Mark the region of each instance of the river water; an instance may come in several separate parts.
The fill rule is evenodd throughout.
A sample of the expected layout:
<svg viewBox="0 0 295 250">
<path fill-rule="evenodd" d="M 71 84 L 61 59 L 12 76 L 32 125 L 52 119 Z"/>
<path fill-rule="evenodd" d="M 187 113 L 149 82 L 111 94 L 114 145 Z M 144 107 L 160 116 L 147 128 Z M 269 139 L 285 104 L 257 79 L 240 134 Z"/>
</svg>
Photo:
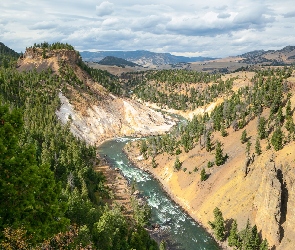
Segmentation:
<svg viewBox="0 0 295 250">
<path fill-rule="evenodd" d="M 149 198 L 147 200 L 152 212 L 151 224 L 160 224 L 161 230 L 165 231 L 166 236 L 169 242 L 172 243 L 172 249 L 182 249 L 189 250 L 206 249 L 210 250 L 219 249 L 219 247 L 210 235 L 199 225 L 194 221 L 176 204 L 168 197 L 159 184 L 151 175 L 133 166 L 126 156 L 122 151 L 123 148 L 130 138 L 118 138 L 118 139 L 105 142 L 98 149 L 99 154 L 103 156 L 107 154 L 107 159 L 112 167 L 119 168 L 130 184 L 133 180 L 136 184 L 136 188 L 145 196 Z"/>
</svg>

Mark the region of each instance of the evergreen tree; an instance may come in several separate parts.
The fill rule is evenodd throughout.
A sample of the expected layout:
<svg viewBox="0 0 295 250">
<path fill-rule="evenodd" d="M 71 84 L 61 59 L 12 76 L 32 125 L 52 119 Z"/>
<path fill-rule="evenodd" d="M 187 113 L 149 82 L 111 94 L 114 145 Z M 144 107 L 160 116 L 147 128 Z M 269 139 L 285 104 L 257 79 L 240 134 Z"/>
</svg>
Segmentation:
<svg viewBox="0 0 295 250">
<path fill-rule="evenodd" d="M 231 226 L 230 233 L 228 240 L 228 245 L 231 247 L 238 247 L 239 241 L 239 239 L 237 227 L 237 222 L 238 221 L 234 220 Z"/>
<path fill-rule="evenodd" d="M 119 208 L 115 208 L 111 210 L 106 207 L 104 212 L 102 216 L 100 217 L 99 221 L 94 224 L 94 237 L 97 248 L 103 250 L 128 249 L 127 241 L 128 231 L 127 224 L 126 220 L 122 214 L 119 210 Z"/>
<path fill-rule="evenodd" d="M 252 228 L 251 232 L 251 236 L 249 242 L 249 248 L 253 249 L 254 250 L 258 250 L 260 245 L 260 240 L 256 225 L 255 224 Z"/>
<path fill-rule="evenodd" d="M 257 155 L 260 155 L 262 152 L 259 138 L 256 139 L 255 147 L 255 151 Z"/>
<path fill-rule="evenodd" d="M 259 121 L 258 122 L 258 131 L 259 139 L 265 139 L 267 134 L 266 133 L 266 121 L 264 117 L 260 117 Z"/>
<path fill-rule="evenodd" d="M 247 131 L 245 130 L 243 130 L 241 137 L 241 143 L 244 144 L 247 140 Z"/>
<path fill-rule="evenodd" d="M 200 176 L 201 174 L 201 181 L 205 181 L 207 179 L 207 175 L 205 170 L 204 167 L 201 171 Z"/>
<path fill-rule="evenodd" d="M 286 106 L 286 117 L 288 117 L 292 116 L 291 103 L 290 99 L 288 99 Z"/>
<path fill-rule="evenodd" d="M 23 124 L 20 111 L 16 110 L 9 111 L 7 106 L 0 106 L 0 164 L 2 171 L 0 171 L 0 195 L 1 199 L 0 208 L 0 213 L 1 217 L 0 224 L 0 232 L 3 232 L 5 227 L 14 227 L 12 228 L 24 227 L 28 234 L 32 235 L 35 242 L 39 241 L 65 229 L 70 222 L 64 216 L 64 212 L 66 208 L 65 203 L 60 201 L 61 191 L 60 185 L 55 182 L 53 172 L 49 169 L 48 165 L 37 166 L 36 157 L 36 151 L 32 145 L 19 146 L 20 133 L 23 128 Z"/>
<path fill-rule="evenodd" d="M 224 164 L 225 160 L 225 156 L 223 156 L 223 151 L 221 147 L 221 144 L 218 140 L 216 146 L 215 158 L 215 162 L 217 166 L 219 166 L 223 164 Z"/>
<path fill-rule="evenodd" d="M 182 163 L 182 161 L 181 163 L 179 159 L 177 156 L 174 164 L 174 168 L 177 172 L 178 171 L 181 169 Z"/>
<path fill-rule="evenodd" d="M 217 206 L 213 211 L 214 217 L 214 221 L 212 222 L 209 221 L 210 226 L 211 226 L 214 231 L 214 235 L 216 236 L 217 240 L 223 241 L 225 238 L 225 234 L 224 219 L 221 211 Z"/>
<path fill-rule="evenodd" d="M 271 139 L 271 143 L 276 151 L 277 151 L 283 148 L 283 133 L 280 128 L 277 128 L 274 132 Z"/>
<path fill-rule="evenodd" d="M 246 148 L 246 153 L 248 157 L 250 155 L 250 151 L 251 145 L 252 145 L 250 141 L 247 141 Z"/>
<path fill-rule="evenodd" d="M 268 246 L 268 242 L 265 238 L 260 245 L 259 248 L 259 250 L 268 250 L 269 249 Z"/>
<path fill-rule="evenodd" d="M 220 129 L 222 137 L 225 137 L 229 134 L 228 133 L 225 128 L 224 124 L 222 122 L 221 127 L 221 131 Z"/>
<path fill-rule="evenodd" d="M 211 134 L 212 133 L 208 132 L 206 138 L 206 150 L 207 152 L 211 152 L 212 148 L 211 138 Z"/>
</svg>

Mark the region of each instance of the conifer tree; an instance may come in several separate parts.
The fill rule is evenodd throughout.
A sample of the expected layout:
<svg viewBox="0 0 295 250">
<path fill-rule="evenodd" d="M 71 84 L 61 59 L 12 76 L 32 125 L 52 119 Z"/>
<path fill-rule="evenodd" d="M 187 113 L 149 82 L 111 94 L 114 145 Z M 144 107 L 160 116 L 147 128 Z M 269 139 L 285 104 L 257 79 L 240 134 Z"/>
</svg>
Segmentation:
<svg viewBox="0 0 295 250">
<path fill-rule="evenodd" d="M 225 160 L 225 157 L 223 155 L 223 151 L 221 147 L 221 144 L 218 140 L 216 146 L 215 158 L 215 162 L 217 166 L 219 166 L 223 164 L 224 164 Z"/>
<path fill-rule="evenodd" d="M 248 157 L 250 155 L 250 151 L 251 145 L 252 145 L 250 141 L 247 141 L 246 148 L 246 153 Z"/>
<path fill-rule="evenodd" d="M 256 139 L 255 147 L 255 151 L 257 155 L 260 155 L 262 152 L 259 138 Z"/>
<path fill-rule="evenodd" d="M 283 134 L 280 128 L 277 128 L 274 132 L 271 139 L 271 143 L 276 151 L 277 151 L 283 148 Z"/>
<path fill-rule="evenodd" d="M 214 217 L 214 221 L 212 222 L 209 221 L 209 225 L 211 226 L 214 231 L 214 235 L 216 236 L 217 240 L 223 241 L 225 238 L 225 232 L 224 219 L 221 211 L 217 206 L 213 211 Z"/>
<path fill-rule="evenodd" d="M 206 150 L 207 152 L 211 152 L 212 148 L 211 138 L 211 134 L 212 133 L 208 132 L 206 138 Z"/>
<path fill-rule="evenodd" d="M 241 137 L 241 143 L 244 144 L 247 140 L 247 131 L 245 130 L 243 130 Z"/>
<path fill-rule="evenodd" d="M 234 220 L 231 226 L 230 233 L 228 240 L 228 245 L 231 247 L 237 247 L 239 242 L 239 239 L 237 227 L 237 222 L 238 221 Z"/>
<path fill-rule="evenodd" d="M 179 159 L 177 156 L 174 164 L 174 168 L 177 172 L 178 171 L 181 169 L 182 163 L 182 161 L 181 163 Z"/>
<path fill-rule="evenodd" d="M 201 181 L 205 181 L 207 178 L 206 172 L 204 168 L 201 170 L 200 176 L 201 174 Z"/>
<path fill-rule="evenodd" d="M 259 121 L 258 122 L 258 131 L 259 139 L 265 139 L 266 137 L 266 121 L 264 117 L 260 117 Z"/>
<path fill-rule="evenodd" d="M 259 248 L 259 250 L 268 250 L 269 249 L 268 246 L 268 242 L 265 238 L 260 245 Z"/>
</svg>

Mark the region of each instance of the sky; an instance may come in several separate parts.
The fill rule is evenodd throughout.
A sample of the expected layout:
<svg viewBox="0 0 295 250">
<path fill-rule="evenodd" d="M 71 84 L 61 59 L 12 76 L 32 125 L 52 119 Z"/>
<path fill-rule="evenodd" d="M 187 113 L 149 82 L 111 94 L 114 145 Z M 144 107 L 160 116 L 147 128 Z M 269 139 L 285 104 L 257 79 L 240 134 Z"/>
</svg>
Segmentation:
<svg viewBox="0 0 295 250">
<path fill-rule="evenodd" d="M 245 52 L 256 50 L 280 49 L 288 45 L 295 45 L 295 13 L 294 0 L 196 0 L 165 0 L 161 1 L 149 0 L 110 0 L 106 1 L 92 0 L 0 0 L 0 42 L 19 52 L 24 52 L 25 48 L 41 42 L 67 42 L 80 51 L 125 50 L 147 50 L 155 52 L 169 52 L 176 55 L 222 57 L 239 55 Z"/>
</svg>

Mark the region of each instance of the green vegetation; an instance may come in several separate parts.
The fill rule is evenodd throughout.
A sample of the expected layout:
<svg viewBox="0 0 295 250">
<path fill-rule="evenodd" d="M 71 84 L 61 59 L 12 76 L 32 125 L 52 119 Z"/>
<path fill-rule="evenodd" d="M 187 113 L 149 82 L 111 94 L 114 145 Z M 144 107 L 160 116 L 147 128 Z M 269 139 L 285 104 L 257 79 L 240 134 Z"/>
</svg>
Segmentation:
<svg viewBox="0 0 295 250">
<path fill-rule="evenodd" d="M 208 178 L 205 170 L 204 167 L 201 171 L 200 175 L 201 179 L 201 181 L 204 181 L 208 179 L 206 178 Z"/>
<path fill-rule="evenodd" d="M 225 239 L 225 232 L 224 219 L 221 210 L 217 207 L 213 210 L 214 216 L 214 221 L 212 222 L 209 221 L 209 224 L 214 231 L 214 235 L 216 236 L 217 240 L 222 241 Z"/>
<path fill-rule="evenodd" d="M 231 91 L 234 78 L 224 82 L 220 79 L 221 75 L 217 74 L 217 75 L 201 72 L 182 70 L 162 70 L 160 71 L 150 71 L 143 76 L 142 72 L 140 77 L 133 74 L 133 76 L 129 81 L 128 85 L 135 86 L 132 89 L 135 96 L 145 101 L 156 103 L 161 106 L 166 106 L 169 108 L 180 110 L 192 110 L 200 106 L 203 106 L 213 101 L 218 97 Z M 201 82 L 205 87 L 199 87 Z M 214 82 L 214 84 L 209 84 L 210 82 Z"/>
<path fill-rule="evenodd" d="M 13 50 L 6 46 L 2 43 L 0 41 L 0 67 L 7 68 L 14 67 L 16 63 L 16 61 L 20 55 L 21 54 L 19 54 Z"/>
<path fill-rule="evenodd" d="M 243 130 L 241 138 L 241 143 L 244 144 L 247 140 L 247 134 L 246 130 Z"/>
<path fill-rule="evenodd" d="M 259 138 L 256 139 L 255 147 L 255 151 L 257 155 L 260 155 L 262 152 Z"/>
<path fill-rule="evenodd" d="M 245 228 L 238 232 L 238 227 L 236 219 L 231 223 L 231 227 L 228 234 L 225 229 L 225 224 L 224 219 L 222 213 L 219 208 L 216 207 L 213 211 L 214 217 L 214 222 L 208 222 L 214 232 L 215 237 L 220 241 L 226 240 L 226 235 L 228 235 L 228 245 L 237 249 L 248 249 L 255 250 L 268 249 L 268 243 L 266 239 L 262 240 L 259 235 L 256 225 L 255 224 L 252 228 L 248 219 L 247 223 Z"/>
<path fill-rule="evenodd" d="M 40 48 L 46 50 L 46 49 L 49 50 L 57 50 L 61 49 L 70 50 L 75 50 L 73 46 L 67 43 L 62 43 L 58 42 L 50 44 L 48 42 L 44 41 L 43 43 L 37 44 L 36 43 L 31 47 L 29 48 L 37 49 L 35 48 Z"/>
<path fill-rule="evenodd" d="M 0 210 L 0 248 L 9 249 L 37 249 L 79 249 L 84 248 L 91 249 L 158 249 L 157 244 L 150 237 L 143 227 L 149 218 L 149 210 L 134 209 L 138 212 L 132 217 L 124 217 L 120 208 L 111 209 L 106 206 L 104 200 L 109 197 L 109 192 L 102 174 L 92 169 L 98 162 L 95 148 L 73 136 L 70 130 L 70 122 L 66 125 L 62 125 L 55 113 L 60 107 L 58 93 L 62 90 L 65 94 L 68 84 L 80 90 L 82 83 L 78 82 L 72 68 L 62 69 L 61 76 L 55 75 L 49 70 L 38 73 L 36 71 L 18 72 L 15 68 L 2 65 L 0 69 L 0 192 L 1 199 Z M 54 48 L 59 49 L 68 47 L 42 44 L 42 48 Z M 13 59 L 8 53 L 4 55 Z"/>
<path fill-rule="evenodd" d="M 181 169 L 182 163 L 182 161 L 181 163 L 179 159 L 177 156 L 174 164 L 174 168 L 177 172 L 178 171 Z"/>
<path fill-rule="evenodd" d="M 250 86 L 241 87 L 238 91 L 233 92 L 226 87 L 216 92 L 216 96 L 222 95 L 227 92 L 227 96 L 224 101 L 215 107 L 210 115 L 206 113 L 202 116 L 196 116 L 191 120 L 174 129 L 168 134 L 157 136 L 147 138 L 145 144 L 147 157 L 165 153 L 172 155 L 177 155 L 181 152 L 188 152 L 199 145 L 201 151 L 204 147 L 208 152 L 212 151 L 215 132 L 220 131 L 224 137 L 228 135 L 227 128 L 232 127 L 234 131 L 243 129 L 241 140 L 244 143 L 248 141 L 247 132 L 244 128 L 248 123 L 256 117 L 258 118 L 257 131 L 257 137 L 260 140 L 267 139 L 270 135 L 271 143 L 275 150 L 280 150 L 287 143 L 295 139 L 295 128 L 291 108 L 289 88 L 283 81 L 293 73 L 293 67 L 284 67 L 275 69 L 257 70 L 255 76 L 251 80 L 253 84 Z M 156 82 L 157 89 L 166 89 L 166 93 L 171 93 L 175 90 L 171 87 L 178 84 L 190 82 L 190 72 L 176 70 L 174 71 L 165 71 L 144 73 L 132 74 L 133 78 L 137 77 L 148 86 L 147 79 Z M 217 167 L 225 163 L 228 154 L 223 155 L 223 150 L 220 143 L 216 142 L 215 149 L 215 162 Z M 270 110 L 270 116 L 266 119 L 261 113 L 266 109 Z M 246 146 L 246 154 L 250 154 L 251 142 L 248 142 Z M 202 102 L 202 95 L 200 95 L 193 100 L 196 102 Z M 255 151 L 259 155 L 259 146 L 256 142 Z M 213 74 L 209 80 L 219 80 Z M 286 115 L 282 116 L 282 110 L 285 106 L 286 111 Z M 289 133 L 285 136 L 283 128 Z M 182 80 L 182 76 L 189 77 Z M 187 98 L 186 105 L 190 105 Z M 138 92 L 137 96 L 141 98 Z M 267 148 L 270 149 L 270 143 Z M 168 76 L 168 72 L 172 73 Z M 212 101 L 209 97 L 208 101 Z M 204 76 L 200 74 L 199 77 Z M 204 81 L 204 78 L 200 78 Z"/>
<path fill-rule="evenodd" d="M 215 159 L 215 163 L 218 167 L 219 166 L 224 164 L 226 160 L 226 156 L 223 155 L 223 151 L 221 147 L 221 144 L 218 140 L 216 144 Z"/>
</svg>

